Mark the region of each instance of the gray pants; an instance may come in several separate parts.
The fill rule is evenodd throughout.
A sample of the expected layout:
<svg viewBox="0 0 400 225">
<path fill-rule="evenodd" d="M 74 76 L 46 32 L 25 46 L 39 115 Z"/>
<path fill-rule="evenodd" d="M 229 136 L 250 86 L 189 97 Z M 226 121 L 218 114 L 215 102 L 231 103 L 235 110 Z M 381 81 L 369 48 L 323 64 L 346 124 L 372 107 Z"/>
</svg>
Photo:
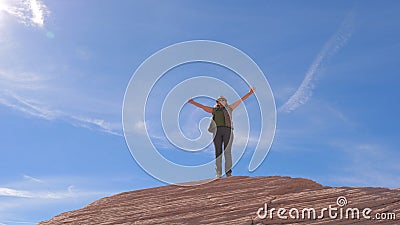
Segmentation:
<svg viewBox="0 0 400 225">
<path fill-rule="evenodd" d="M 227 127 L 225 127 L 219 126 L 221 127 L 217 127 L 217 131 L 213 140 L 214 145 L 215 149 L 216 163 L 216 171 L 217 175 L 221 175 L 222 173 L 222 152 L 224 152 L 225 159 L 225 173 L 227 174 L 231 174 L 232 170 L 232 153 L 231 155 L 233 139 L 234 136 L 231 128 Z M 222 143 L 224 147 L 224 151 L 222 149 Z"/>
</svg>

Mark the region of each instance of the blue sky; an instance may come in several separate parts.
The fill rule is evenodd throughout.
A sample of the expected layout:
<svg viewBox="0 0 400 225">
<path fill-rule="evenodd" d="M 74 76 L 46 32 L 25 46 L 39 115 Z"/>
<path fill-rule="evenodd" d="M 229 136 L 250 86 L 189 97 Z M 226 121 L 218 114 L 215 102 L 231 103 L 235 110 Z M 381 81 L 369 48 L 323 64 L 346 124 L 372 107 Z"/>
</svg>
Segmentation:
<svg viewBox="0 0 400 225">
<path fill-rule="evenodd" d="M 125 90 L 134 72 L 143 61 L 157 51 L 178 42 L 202 39 L 224 42 L 243 51 L 255 61 L 264 73 L 274 94 L 277 110 L 276 136 L 267 158 L 255 172 L 251 173 L 247 170 L 252 153 L 251 145 L 234 169 L 236 175 L 264 176 L 277 175 L 308 178 L 329 186 L 371 186 L 400 187 L 399 144 L 399 121 L 400 108 L 396 100 L 399 96 L 400 46 L 400 4 L 396 1 L 337 1 L 333 2 L 309 1 L 253 1 L 249 4 L 244 2 L 218 1 L 97 1 L 0 0 L 0 149 L 0 224 L 35 223 L 52 217 L 62 212 L 80 208 L 99 198 L 126 191 L 164 185 L 144 172 L 133 159 L 123 137 L 121 112 Z M 169 73 L 218 76 L 223 79 L 223 68 L 199 64 L 175 69 Z M 181 119 L 183 132 L 190 137 L 196 137 L 198 130 L 191 129 L 192 119 L 198 121 L 208 115 L 186 104 L 182 110 L 191 117 Z M 186 158 L 167 146 L 161 137 L 157 143 L 167 156 L 178 162 L 186 162 Z M 167 74 L 154 91 L 164 93 L 179 80 Z M 252 124 L 257 124 L 256 99 L 254 95 L 245 102 Z M 212 149 L 198 153 L 190 163 L 212 158 Z M 244 84 L 233 84 L 239 95 L 245 94 L 248 89 Z M 226 78 L 226 83 L 233 82 L 235 78 Z M 237 138 L 237 147 L 244 139 Z M 233 119 L 240 120 L 239 114 Z"/>
</svg>

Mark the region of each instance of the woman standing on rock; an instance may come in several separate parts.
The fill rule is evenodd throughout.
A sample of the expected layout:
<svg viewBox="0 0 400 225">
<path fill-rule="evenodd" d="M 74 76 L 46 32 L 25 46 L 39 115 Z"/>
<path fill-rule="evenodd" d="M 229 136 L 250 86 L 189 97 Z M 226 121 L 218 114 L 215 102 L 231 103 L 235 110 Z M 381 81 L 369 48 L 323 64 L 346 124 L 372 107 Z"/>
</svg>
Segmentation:
<svg viewBox="0 0 400 225">
<path fill-rule="evenodd" d="M 229 105 L 226 98 L 222 96 L 218 97 L 216 101 L 216 105 L 212 107 L 205 106 L 195 101 L 191 98 L 188 102 L 202 109 L 207 112 L 212 114 L 212 124 L 210 124 L 209 131 L 214 133 L 213 144 L 214 142 L 216 161 L 216 177 L 222 177 L 222 143 L 224 147 L 225 165 L 225 172 L 227 177 L 232 176 L 232 160 L 231 151 L 233 140 L 233 133 L 232 112 L 241 102 L 245 100 L 254 93 L 255 89 L 253 86 L 248 93 L 234 103 Z M 214 124 L 215 128 L 211 125 Z"/>
</svg>

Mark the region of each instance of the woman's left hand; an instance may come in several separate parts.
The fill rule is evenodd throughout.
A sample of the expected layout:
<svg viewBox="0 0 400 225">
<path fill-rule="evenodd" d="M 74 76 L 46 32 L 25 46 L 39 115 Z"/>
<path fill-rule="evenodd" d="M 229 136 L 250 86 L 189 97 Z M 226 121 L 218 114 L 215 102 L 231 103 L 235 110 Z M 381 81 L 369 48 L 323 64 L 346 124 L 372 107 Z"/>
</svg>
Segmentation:
<svg viewBox="0 0 400 225">
<path fill-rule="evenodd" d="M 249 92 L 249 93 L 253 94 L 255 92 L 256 88 L 254 87 L 252 87 Z"/>
</svg>

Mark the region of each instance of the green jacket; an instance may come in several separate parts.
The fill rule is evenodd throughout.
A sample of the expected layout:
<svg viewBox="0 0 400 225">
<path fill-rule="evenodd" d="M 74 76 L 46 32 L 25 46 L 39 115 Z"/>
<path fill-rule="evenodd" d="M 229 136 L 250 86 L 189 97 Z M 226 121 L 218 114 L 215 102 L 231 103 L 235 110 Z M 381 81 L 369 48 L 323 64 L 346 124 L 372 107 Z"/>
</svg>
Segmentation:
<svg viewBox="0 0 400 225">
<path fill-rule="evenodd" d="M 225 124 L 226 126 L 232 128 L 233 130 L 233 123 L 231 117 L 232 119 L 232 110 L 229 105 L 227 106 L 222 108 L 223 112 L 224 112 Z M 213 114 L 213 119 L 215 122 L 215 112 L 217 109 L 217 107 L 214 107 L 213 109 L 212 116 Z"/>
</svg>

